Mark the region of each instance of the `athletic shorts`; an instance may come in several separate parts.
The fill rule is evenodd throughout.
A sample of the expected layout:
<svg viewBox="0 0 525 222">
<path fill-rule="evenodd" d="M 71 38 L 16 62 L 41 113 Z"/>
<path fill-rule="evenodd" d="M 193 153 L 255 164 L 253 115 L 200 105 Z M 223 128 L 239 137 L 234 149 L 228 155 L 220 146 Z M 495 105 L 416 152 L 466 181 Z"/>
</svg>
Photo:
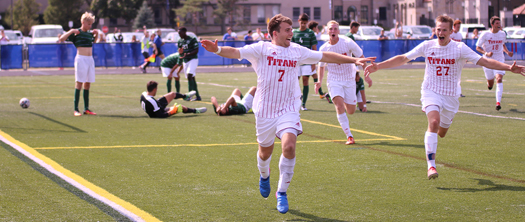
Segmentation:
<svg viewBox="0 0 525 222">
<path fill-rule="evenodd" d="M 247 95 L 242 98 L 244 99 L 240 99 L 240 97 L 236 95 L 233 95 L 233 99 L 234 98 L 236 103 L 238 104 L 242 104 L 246 109 L 246 113 L 247 112 L 252 108 L 253 104 L 253 98 L 254 98 L 251 94 L 247 94 Z"/>
<path fill-rule="evenodd" d="M 95 82 L 95 64 L 94 60 L 92 56 L 85 56 L 79 55 L 77 54 L 75 58 L 74 64 L 75 72 L 75 81 L 83 83 L 87 82 L 91 83 Z"/>
<path fill-rule="evenodd" d="M 297 112 L 290 112 L 275 118 L 268 118 L 256 117 L 256 130 L 257 142 L 263 147 L 268 147 L 275 143 L 275 137 L 281 139 L 284 133 L 292 133 L 296 135 L 302 134 L 302 126 L 300 120 L 300 114 Z"/>
<path fill-rule="evenodd" d="M 298 75 L 299 77 L 302 76 L 312 76 L 310 75 L 316 74 L 316 69 L 312 70 L 311 65 L 301 65 L 300 68 Z"/>
<path fill-rule="evenodd" d="M 196 69 L 198 65 L 198 58 L 196 59 L 191 59 L 190 61 L 186 62 L 183 63 L 183 65 L 186 77 L 188 77 L 188 74 L 192 74 L 193 77 L 197 76 L 196 75 Z"/>
<path fill-rule="evenodd" d="M 157 52 L 156 56 L 158 57 L 162 55 L 164 55 L 160 48 L 157 48 Z"/>
<path fill-rule="evenodd" d="M 459 109 L 459 96 L 447 96 L 439 94 L 427 89 L 422 89 L 421 92 L 422 111 L 426 112 L 425 111 L 426 107 L 431 105 L 435 105 L 439 107 L 440 113 L 440 125 L 445 124 L 450 125 L 455 115 Z"/>
<path fill-rule="evenodd" d="M 360 94 L 360 90 L 356 95 L 357 99 L 357 103 L 363 102 L 361 92 Z"/>
<path fill-rule="evenodd" d="M 147 52 L 142 52 L 142 54 L 145 59 L 149 58 L 149 53 Z"/>
<path fill-rule="evenodd" d="M 497 70 L 491 69 L 484 67 L 483 68 L 485 75 L 486 79 L 489 80 L 493 80 L 497 74 L 504 75 L 505 75 L 505 71 L 503 70 Z"/>
<path fill-rule="evenodd" d="M 163 77 L 168 77 L 170 73 L 172 68 L 165 67 L 161 67 L 161 69 Z M 177 71 L 178 68 L 173 72 L 172 77 L 177 78 L 179 77 Z"/>
<path fill-rule="evenodd" d="M 330 95 L 332 99 L 338 96 L 342 97 L 344 99 L 344 103 L 351 105 L 356 105 L 357 101 L 356 90 L 356 82 L 354 81 L 331 81 L 329 80 L 327 84 L 328 89 L 329 91 L 329 95 Z"/>
</svg>

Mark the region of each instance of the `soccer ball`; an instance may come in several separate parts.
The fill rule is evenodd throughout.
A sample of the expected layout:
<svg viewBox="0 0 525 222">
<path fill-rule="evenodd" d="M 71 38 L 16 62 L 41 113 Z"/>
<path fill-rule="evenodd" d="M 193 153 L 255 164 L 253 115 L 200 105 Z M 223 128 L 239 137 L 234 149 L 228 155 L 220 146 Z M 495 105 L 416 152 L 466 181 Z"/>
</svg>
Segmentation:
<svg viewBox="0 0 525 222">
<path fill-rule="evenodd" d="M 20 106 L 25 109 L 26 107 L 27 109 L 30 105 L 30 101 L 26 98 L 22 98 L 19 103 Z"/>
</svg>

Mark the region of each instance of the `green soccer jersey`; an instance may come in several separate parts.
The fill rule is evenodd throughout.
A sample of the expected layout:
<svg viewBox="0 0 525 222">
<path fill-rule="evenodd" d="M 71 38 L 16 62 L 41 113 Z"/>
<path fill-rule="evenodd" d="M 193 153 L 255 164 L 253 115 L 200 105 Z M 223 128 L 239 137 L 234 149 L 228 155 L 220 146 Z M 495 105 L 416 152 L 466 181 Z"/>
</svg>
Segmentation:
<svg viewBox="0 0 525 222">
<path fill-rule="evenodd" d="M 356 95 L 359 91 L 364 90 L 365 90 L 365 86 L 364 83 L 363 78 L 359 78 L 361 79 L 357 82 L 356 83 Z"/>
<path fill-rule="evenodd" d="M 188 53 L 193 51 L 199 48 L 199 43 L 195 37 L 188 36 L 187 39 L 183 39 L 181 38 L 178 42 L 178 46 L 179 48 L 183 48 L 183 53 Z M 183 58 L 184 62 L 187 62 L 193 59 L 194 59 L 198 58 L 198 54 L 194 54 L 196 55 L 188 56 L 187 56 Z"/>
<path fill-rule="evenodd" d="M 180 56 L 179 53 L 174 53 L 164 58 L 161 62 L 160 66 L 163 67 L 168 68 L 172 68 L 176 65 L 182 65 L 183 62 L 181 58 L 180 60 Z"/>
<path fill-rule="evenodd" d="M 80 29 L 78 29 L 80 33 L 78 35 L 72 34 L 67 38 L 67 41 L 69 41 L 73 43 L 77 48 L 80 47 L 92 47 L 94 40 L 94 35 L 91 30 L 89 30 L 86 32 L 85 32 Z"/>
<path fill-rule="evenodd" d="M 309 49 L 313 49 L 311 48 L 318 43 L 317 40 L 315 33 L 310 29 L 307 28 L 306 30 L 302 31 L 301 31 L 298 29 L 293 30 L 293 36 L 291 41 L 305 47 Z"/>
<path fill-rule="evenodd" d="M 349 32 L 345 35 L 355 41 L 355 38 L 351 32 Z"/>
<path fill-rule="evenodd" d="M 229 113 L 230 115 L 245 114 L 247 113 L 246 107 L 242 104 L 241 103 L 237 103 L 237 106 L 232 106 L 228 107 L 229 111 Z"/>
</svg>

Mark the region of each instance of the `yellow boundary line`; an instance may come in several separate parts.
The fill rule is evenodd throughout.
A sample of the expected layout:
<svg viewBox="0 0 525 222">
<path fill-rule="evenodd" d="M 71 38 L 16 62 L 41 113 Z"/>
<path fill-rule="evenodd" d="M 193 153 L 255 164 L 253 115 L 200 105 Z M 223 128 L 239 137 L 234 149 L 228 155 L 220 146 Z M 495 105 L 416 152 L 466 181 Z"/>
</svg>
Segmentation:
<svg viewBox="0 0 525 222">
<path fill-rule="evenodd" d="M 57 171 L 61 173 L 94 192 L 99 195 L 119 205 L 125 209 L 131 212 L 140 217 L 146 221 L 161 221 L 150 214 L 142 210 L 130 203 L 121 199 L 102 188 L 97 186 L 76 174 L 67 169 L 63 167 L 59 164 L 47 157 L 41 154 L 34 149 L 23 143 L 15 139 L 1 130 L 0 131 L 0 136 L 4 137 L 5 139 L 18 146 L 35 157 L 52 167 Z"/>
<path fill-rule="evenodd" d="M 351 128 L 352 131 L 359 132 L 365 134 L 377 136 L 385 137 L 389 138 L 393 140 L 406 140 L 406 139 L 394 136 L 387 135 L 376 133 L 371 132 L 357 129 Z M 333 127 L 337 128 L 341 128 L 341 126 L 334 125 L 310 120 L 302 119 L 301 119 L 302 121 L 316 124 Z"/>
</svg>

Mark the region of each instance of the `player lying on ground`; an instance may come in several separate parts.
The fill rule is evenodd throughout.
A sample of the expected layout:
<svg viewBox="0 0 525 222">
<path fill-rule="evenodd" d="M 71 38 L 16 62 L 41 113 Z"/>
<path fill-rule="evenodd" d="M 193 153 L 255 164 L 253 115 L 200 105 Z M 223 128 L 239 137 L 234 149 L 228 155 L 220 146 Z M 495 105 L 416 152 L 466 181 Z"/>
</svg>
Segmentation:
<svg viewBox="0 0 525 222">
<path fill-rule="evenodd" d="M 380 63 L 373 63 L 365 69 L 365 77 L 381 69 L 397 67 L 406 63 L 420 56 L 424 56 L 426 64 L 424 79 L 421 89 L 422 110 L 427 113 L 428 127 L 424 139 L 428 169 L 427 174 L 428 179 L 433 179 L 439 177 L 436 170 L 435 159 L 438 141 L 438 135 L 443 138 L 446 134 L 459 107 L 460 88 L 458 82 L 461 77 L 461 72 L 464 64 L 468 61 L 481 66 L 497 70 L 505 70 L 520 74 L 525 76 L 525 67 L 516 65 L 516 62 L 510 65 L 486 58 L 480 56 L 462 42 L 451 41 L 453 19 L 448 16 L 441 15 L 436 18 L 436 30 L 438 39 L 428 40 L 420 44 L 409 52 L 403 55 L 399 55 Z"/>
<path fill-rule="evenodd" d="M 156 94 L 158 87 L 158 83 L 155 81 L 149 81 L 147 84 L 147 92 L 143 92 L 141 96 L 141 105 L 144 111 L 148 114 L 150 118 L 166 118 L 173 115 L 177 113 L 203 113 L 207 111 L 207 107 L 195 108 L 189 108 L 185 106 L 175 103 L 171 108 L 167 108 L 168 104 L 174 99 L 183 98 L 185 99 L 193 97 L 196 93 L 192 91 L 186 94 L 182 94 L 173 92 L 166 94 L 157 101 L 154 97 Z"/>
<path fill-rule="evenodd" d="M 226 101 L 226 102 L 220 105 L 218 103 L 216 97 L 211 97 L 211 101 L 214 108 L 215 113 L 220 116 L 227 115 L 232 115 L 243 114 L 247 113 L 252 108 L 253 100 L 256 90 L 256 86 L 251 87 L 244 97 L 242 99 L 242 93 L 238 88 L 234 89 L 230 97 Z"/>
</svg>

